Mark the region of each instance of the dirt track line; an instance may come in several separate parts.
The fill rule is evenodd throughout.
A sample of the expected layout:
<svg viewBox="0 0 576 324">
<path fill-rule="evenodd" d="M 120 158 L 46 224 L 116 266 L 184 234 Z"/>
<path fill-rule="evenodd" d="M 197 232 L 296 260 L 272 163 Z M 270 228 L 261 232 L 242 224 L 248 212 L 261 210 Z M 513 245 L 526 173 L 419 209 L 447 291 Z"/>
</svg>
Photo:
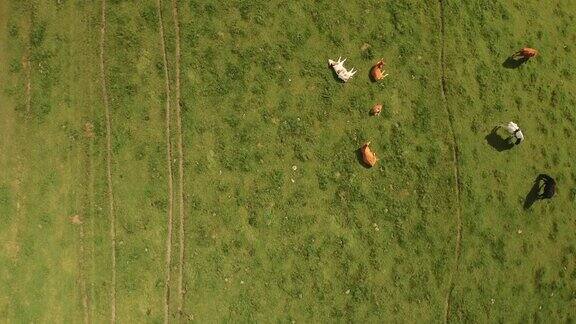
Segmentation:
<svg viewBox="0 0 576 324">
<path fill-rule="evenodd" d="M 91 301 L 94 300 L 94 285 L 92 282 L 89 289 L 87 283 L 87 279 L 91 274 L 95 273 L 96 269 L 94 258 L 95 252 L 94 244 L 90 244 L 90 247 L 87 247 L 85 235 L 87 226 L 94 232 L 94 185 L 93 150 L 93 142 L 94 138 L 93 127 L 92 123 L 86 122 L 84 126 L 84 143 L 82 155 L 87 180 L 84 184 L 84 190 L 82 216 L 80 217 L 79 232 L 80 239 L 79 254 L 79 277 L 82 295 L 82 301 L 84 312 L 84 323 L 90 323 L 94 311 L 91 307 Z M 90 225 L 87 225 L 83 222 L 90 217 Z M 88 261 L 91 261 L 91 269 L 88 271 Z"/>
<path fill-rule="evenodd" d="M 455 265 L 449 280 L 449 286 L 445 301 L 445 308 L 444 313 L 445 323 L 448 323 L 450 319 L 451 295 L 454 288 L 454 277 L 458 274 L 461 252 L 462 224 L 462 216 L 461 197 L 460 186 L 461 180 L 459 162 L 459 149 L 457 143 L 454 124 L 454 115 L 447 102 L 446 93 L 447 86 L 446 85 L 445 45 L 445 15 L 444 0 L 438 0 L 439 6 L 441 30 L 441 49 L 440 54 L 441 76 L 441 95 L 447 115 L 448 115 L 450 130 L 452 137 L 452 146 L 453 170 L 455 182 L 454 189 L 456 195 L 457 207 L 456 205 L 457 227 L 456 237 L 455 258 Z"/>
<path fill-rule="evenodd" d="M 95 204 L 94 199 L 94 166 L 93 162 L 94 150 L 94 142 L 95 141 L 91 140 L 88 149 L 88 164 L 87 169 L 89 173 L 88 176 L 89 185 L 88 186 L 88 197 L 90 221 L 90 227 L 93 235 L 95 229 L 94 208 Z M 96 272 L 96 262 L 94 257 L 96 252 L 95 247 L 94 240 L 91 240 L 91 273 L 93 276 Z M 95 291 L 94 282 L 92 282 L 90 288 L 90 295 L 92 301 L 95 297 Z M 91 318 L 94 318 L 94 308 L 92 308 L 90 314 Z"/>
<path fill-rule="evenodd" d="M 26 101 L 25 108 L 26 106 L 26 115 L 29 116 L 31 111 L 31 90 L 32 86 L 31 77 L 31 73 L 30 52 L 30 48 L 29 45 L 27 49 L 27 53 L 25 56 L 24 60 L 26 79 L 25 93 Z"/>
<path fill-rule="evenodd" d="M 173 230 L 173 190 L 172 161 L 170 130 L 170 122 L 171 118 L 170 111 L 170 82 L 168 70 L 168 65 L 166 51 L 162 12 L 162 4 L 161 0 L 157 0 L 157 5 L 160 43 L 162 52 L 164 72 L 165 81 L 166 103 L 166 125 L 165 123 L 166 133 L 167 159 L 168 185 L 168 220 L 167 229 L 166 252 L 165 271 L 164 308 L 164 322 L 168 323 L 169 314 L 170 294 L 171 270 L 170 268 L 171 262 L 172 228 Z"/>
<path fill-rule="evenodd" d="M 106 25 L 106 0 L 101 0 L 101 28 L 100 51 L 100 67 L 102 94 L 105 111 L 106 133 L 106 162 L 109 204 L 110 226 L 110 234 L 112 249 L 111 253 L 112 257 L 112 273 L 111 292 L 110 296 L 111 300 L 111 322 L 115 324 L 116 318 L 116 237 L 115 224 L 116 222 L 114 210 L 114 200 L 112 178 L 111 168 L 112 160 L 112 147 L 111 143 L 112 139 L 110 109 L 106 83 L 105 60 L 105 47 Z"/>
<path fill-rule="evenodd" d="M 14 188 L 16 203 L 15 217 L 13 223 L 13 228 L 11 232 L 12 236 L 11 242 L 13 242 L 14 246 L 17 246 L 17 242 L 20 230 L 18 225 L 23 216 L 22 207 L 24 203 L 24 195 L 21 186 L 25 172 L 22 161 L 22 157 L 18 151 L 15 155 L 16 165 L 16 178 L 14 181 Z M 15 248 L 15 252 L 19 250 L 19 248 Z"/>
<path fill-rule="evenodd" d="M 89 249 L 86 238 L 86 230 L 88 226 L 84 222 L 89 216 L 92 223 L 91 229 L 94 230 L 92 209 L 93 205 L 92 189 L 93 185 L 92 164 L 92 151 L 93 127 L 91 123 L 85 122 L 84 127 L 83 145 L 80 154 L 80 160 L 83 164 L 85 175 L 85 181 L 82 182 L 81 188 L 83 192 L 81 213 L 79 216 L 80 224 L 74 223 L 74 217 L 72 220 L 73 226 L 78 224 L 79 230 L 79 242 L 78 273 L 80 284 L 84 317 L 84 323 L 87 324 L 91 322 L 91 302 L 93 298 L 91 286 L 88 282 L 91 275 L 88 263 L 90 259 L 93 261 L 94 250 L 91 255 L 87 252 Z M 72 84 L 74 83 L 71 76 L 68 81 Z M 93 114 L 92 108 L 90 110 Z"/>
<path fill-rule="evenodd" d="M 176 107 L 177 134 L 178 138 L 178 163 L 179 186 L 178 190 L 179 210 L 179 267 L 178 271 L 179 275 L 178 286 L 178 293 L 179 297 L 178 308 L 178 314 L 182 314 L 184 300 L 183 277 L 185 242 L 185 235 L 184 222 L 185 218 L 184 207 L 184 172 L 183 141 L 181 114 L 180 69 L 180 32 L 178 12 L 178 5 L 177 0 L 172 0 L 173 18 L 175 26 L 175 85 Z"/>
<path fill-rule="evenodd" d="M 79 236 L 80 240 L 79 251 L 79 275 L 80 287 L 82 298 L 82 302 L 84 314 L 84 323 L 88 324 L 90 322 L 89 317 L 89 301 L 87 293 L 86 278 L 85 259 L 84 261 L 85 249 L 85 238 L 84 225 L 80 223 L 79 228 Z"/>
<path fill-rule="evenodd" d="M 79 235 L 78 258 L 78 279 L 80 286 L 80 291 L 82 299 L 82 303 L 84 319 L 84 323 L 87 324 L 90 322 L 89 307 L 89 299 L 87 291 L 86 258 L 86 249 L 85 228 L 83 222 L 84 218 L 83 216 L 87 214 L 88 207 L 87 204 L 88 199 L 87 194 L 84 196 L 83 203 L 82 214 L 71 217 L 72 226 L 78 226 Z"/>
<path fill-rule="evenodd" d="M 32 87 L 31 74 L 31 55 L 32 51 L 31 32 L 33 28 L 34 7 L 33 5 L 30 12 L 29 23 L 30 23 L 28 31 L 27 30 L 28 37 L 27 37 L 25 54 L 23 60 L 23 66 L 24 64 L 26 82 L 25 87 L 25 98 L 26 96 L 25 110 L 26 116 L 30 117 L 31 107 L 31 91 Z"/>
<path fill-rule="evenodd" d="M 94 135 L 92 131 L 93 127 L 91 123 L 87 122 L 84 126 L 85 133 L 84 158 L 84 165 L 86 172 L 86 177 L 84 203 L 84 220 L 90 217 L 90 224 L 86 225 L 90 230 L 94 231 L 94 176 L 93 157 Z M 89 273 L 93 274 L 96 273 L 96 267 L 94 258 L 95 252 L 94 244 L 88 244 L 90 245 L 87 249 L 86 246 L 84 237 L 85 226 L 83 221 L 80 225 L 81 241 L 81 256 L 83 259 L 83 265 L 84 274 Z M 90 301 L 94 299 L 94 284 L 90 283 L 90 289 L 86 288 L 86 282 L 84 282 L 84 297 L 87 302 L 84 302 L 85 312 L 85 323 L 89 323 L 91 318 L 93 318 L 93 309 L 91 309 Z M 86 260 L 91 261 L 89 271 Z M 89 258 L 85 258 L 88 254 Z M 86 277 L 84 277 L 84 281 L 86 281 Z"/>
</svg>

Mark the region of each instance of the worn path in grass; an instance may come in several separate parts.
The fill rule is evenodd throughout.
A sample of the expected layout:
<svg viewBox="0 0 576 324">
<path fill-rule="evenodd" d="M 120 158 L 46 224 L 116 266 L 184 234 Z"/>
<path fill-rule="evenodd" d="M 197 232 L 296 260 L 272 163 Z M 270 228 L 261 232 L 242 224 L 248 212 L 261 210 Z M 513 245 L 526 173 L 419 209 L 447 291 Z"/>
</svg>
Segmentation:
<svg viewBox="0 0 576 324">
<path fill-rule="evenodd" d="M 179 250 L 178 273 L 178 313 L 180 317 L 183 311 L 184 296 L 185 292 L 183 280 L 184 276 L 185 244 L 185 211 L 184 198 L 185 194 L 184 189 L 184 151 L 182 124 L 182 115 L 181 110 L 182 106 L 181 95 L 181 63 L 180 65 L 181 58 L 180 47 L 181 49 L 180 33 L 180 24 L 178 10 L 178 0 L 172 0 L 172 8 L 174 28 L 175 46 L 175 93 L 176 111 L 177 133 L 178 161 L 178 178 L 179 226 Z"/>
<path fill-rule="evenodd" d="M 454 193 L 456 196 L 456 219 L 457 217 L 456 232 L 455 255 L 454 268 L 450 276 L 445 301 L 445 313 L 444 311 L 445 324 L 449 321 L 451 298 L 453 287 L 454 276 L 458 274 L 461 252 L 462 228 L 462 207 L 460 187 L 460 181 L 459 150 L 454 125 L 454 115 L 446 97 L 446 73 L 445 50 L 445 15 L 444 0 L 438 0 L 440 23 L 440 35 L 441 39 L 440 50 L 441 80 L 441 96 L 447 115 L 449 121 L 450 131 L 452 138 L 451 146 L 453 163 L 454 185 Z"/>
<path fill-rule="evenodd" d="M 160 47 L 162 55 L 162 63 L 164 76 L 165 94 L 166 98 L 165 103 L 165 128 L 166 146 L 168 190 L 167 222 L 166 253 L 165 261 L 164 308 L 164 322 L 169 323 L 170 294 L 171 274 L 172 242 L 173 218 L 173 201 L 174 191 L 173 187 L 172 158 L 171 131 L 170 132 L 171 116 L 171 108 L 170 79 L 168 69 L 168 64 L 166 50 L 164 30 L 164 23 L 162 17 L 162 4 L 161 0 L 157 0 L 157 5 L 158 27 L 160 42 Z"/>
<path fill-rule="evenodd" d="M 105 116 L 106 138 L 106 173 L 108 188 L 108 202 L 110 222 L 111 258 L 111 276 L 112 278 L 110 290 L 110 304 L 111 310 L 110 319 L 113 324 L 116 320 L 116 218 L 114 204 L 114 198 L 112 178 L 112 131 L 109 100 L 106 79 L 107 81 L 106 68 L 106 42 L 105 44 L 107 23 L 106 18 L 106 0 L 101 0 L 100 55 L 100 63 L 101 83 L 102 97 Z"/>
</svg>

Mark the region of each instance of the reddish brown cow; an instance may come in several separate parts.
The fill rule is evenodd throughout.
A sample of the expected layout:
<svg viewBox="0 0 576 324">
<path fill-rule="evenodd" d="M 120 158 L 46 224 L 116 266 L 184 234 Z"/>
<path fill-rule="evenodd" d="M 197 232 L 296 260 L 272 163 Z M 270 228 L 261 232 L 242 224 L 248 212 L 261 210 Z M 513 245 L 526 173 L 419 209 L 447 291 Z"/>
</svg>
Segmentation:
<svg viewBox="0 0 576 324">
<path fill-rule="evenodd" d="M 521 50 L 514 54 L 514 57 L 519 58 L 528 59 L 534 57 L 538 55 L 538 51 L 536 49 L 530 48 L 522 48 Z"/>
<path fill-rule="evenodd" d="M 388 75 L 383 73 L 383 68 L 386 63 L 385 63 L 383 59 L 382 59 L 379 61 L 372 67 L 371 72 L 371 76 L 374 81 L 377 81 L 382 79 Z"/>
<path fill-rule="evenodd" d="M 362 146 L 360 150 L 362 154 L 363 161 L 367 166 L 372 167 L 375 165 L 378 160 L 375 153 L 369 148 L 370 142 L 368 142 Z"/>
</svg>

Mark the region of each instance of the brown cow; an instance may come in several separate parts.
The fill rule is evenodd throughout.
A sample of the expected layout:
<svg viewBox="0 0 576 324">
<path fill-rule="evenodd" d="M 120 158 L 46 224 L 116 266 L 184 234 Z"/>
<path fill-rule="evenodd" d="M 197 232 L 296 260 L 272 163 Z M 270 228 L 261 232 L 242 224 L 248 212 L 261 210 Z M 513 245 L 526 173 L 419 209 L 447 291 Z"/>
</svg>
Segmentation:
<svg viewBox="0 0 576 324">
<path fill-rule="evenodd" d="M 536 49 L 530 48 L 522 48 L 522 49 L 514 54 L 514 57 L 517 58 L 528 59 L 534 57 L 538 55 L 538 51 Z"/>
<path fill-rule="evenodd" d="M 374 105 L 370 112 L 372 116 L 379 116 L 381 112 L 383 106 L 381 105 L 383 104 L 377 104 L 375 105 Z"/>
<path fill-rule="evenodd" d="M 365 143 L 360 149 L 362 155 L 363 161 L 367 166 L 371 167 L 375 165 L 378 160 L 374 152 L 369 148 L 370 142 Z"/>
<path fill-rule="evenodd" d="M 377 81 L 382 79 L 387 76 L 389 75 L 387 74 L 383 74 L 383 68 L 386 63 L 385 63 L 383 59 L 382 59 L 379 61 L 372 67 L 371 72 L 371 76 L 374 81 Z"/>
</svg>

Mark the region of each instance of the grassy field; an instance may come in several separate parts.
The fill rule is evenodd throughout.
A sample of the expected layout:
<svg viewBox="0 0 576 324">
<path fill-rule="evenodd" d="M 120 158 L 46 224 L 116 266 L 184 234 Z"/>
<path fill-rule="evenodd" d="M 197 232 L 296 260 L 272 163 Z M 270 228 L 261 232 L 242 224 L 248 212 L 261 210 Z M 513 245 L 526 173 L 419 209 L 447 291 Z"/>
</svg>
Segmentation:
<svg viewBox="0 0 576 324">
<path fill-rule="evenodd" d="M 0 2 L 0 308 L 0 321 L 15 322 L 270 322 L 575 322 L 576 314 L 576 168 L 571 157 L 576 155 L 576 2 L 565 0 L 468 0 L 337 1 L 189 0 L 4 0 Z M 485 139 L 495 125 L 514 120 L 522 127 L 527 141 L 509 150 L 498 151 Z M 559 184 L 555 198 L 524 208 L 533 181 L 540 172 L 552 175 Z M 347 56 L 346 66 L 360 70 L 347 84 L 339 83 L 327 66 L 327 59 Z M 537 48 L 541 55 L 516 69 L 505 67 L 506 57 L 525 45 Z M 372 169 L 363 168 L 355 151 L 368 140 L 381 161 Z M 391 76 L 374 84 L 367 78 L 370 67 L 383 56 Z M 384 105 L 382 116 L 369 117 L 369 110 L 376 102 Z"/>
</svg>

